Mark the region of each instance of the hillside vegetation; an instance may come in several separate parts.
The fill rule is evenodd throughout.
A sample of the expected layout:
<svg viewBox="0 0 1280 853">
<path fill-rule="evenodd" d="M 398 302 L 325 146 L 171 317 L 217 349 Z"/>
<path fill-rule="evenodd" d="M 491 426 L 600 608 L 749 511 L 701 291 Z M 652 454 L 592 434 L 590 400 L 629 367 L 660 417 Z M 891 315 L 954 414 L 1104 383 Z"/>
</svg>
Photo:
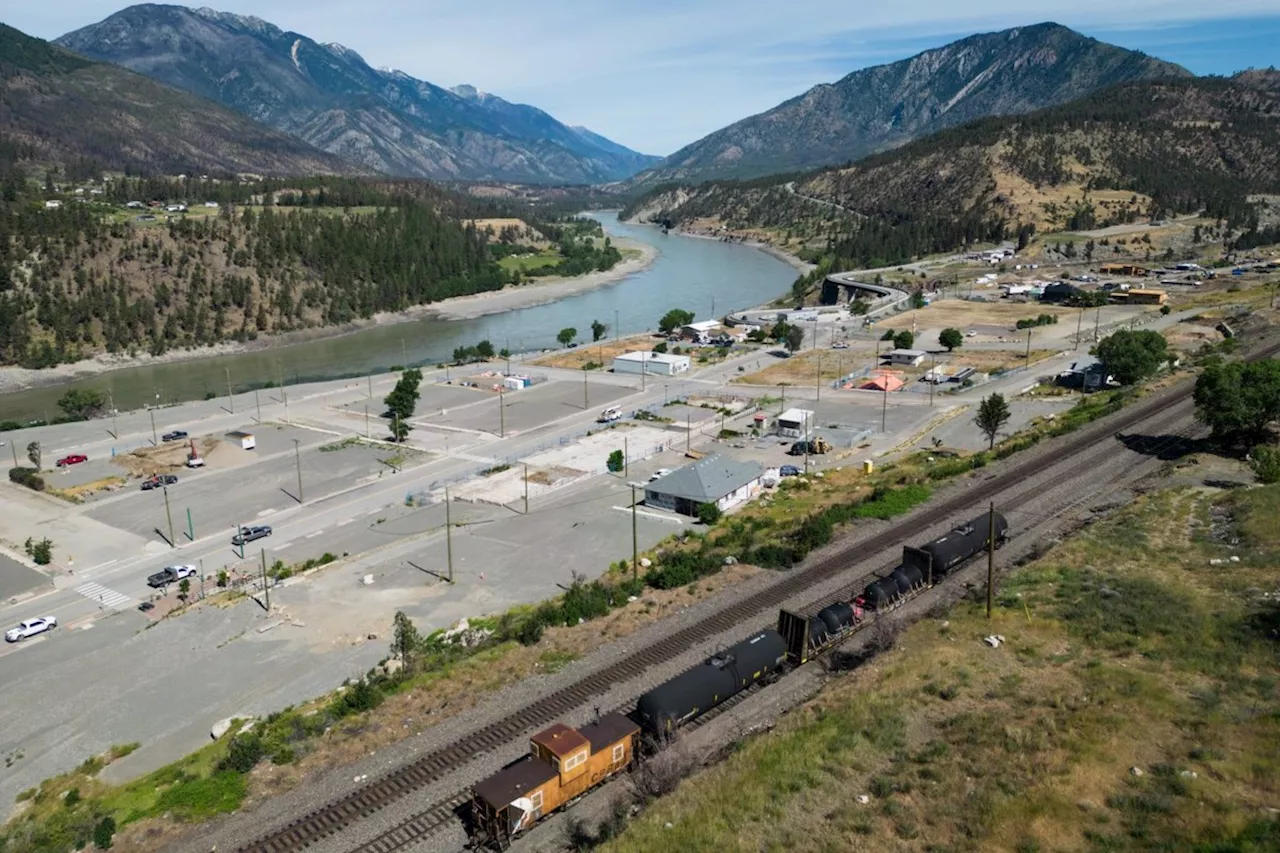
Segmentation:
<svg viewBox="0 0 1280 853">
<path fill-rule="evenodd" d="M 994 620 L 986 620 L 981 603 L 970 601 L 908 630 L 896 650 L 830 683 L 819 697 L 788 716 L 774 731 L 745 742 L 722 764 L 686 780 L 603 849 L 612 853 L 664 850 L 833 852 L 850 850 L 1027 853 L 1031 851 L 1186 851 L 1190 853 L 1259 853 L 1280 848 L 1280 824 L 1271 812 L 1280 792 L 1279 608 L 1274 597 L 1280 530 L 1270 521 L 1280 506 L 1280 486 L 1225 493 L 1197 488 L 1163 490 L 1067 541 L 1001 585 Z M 998 633 L 1008 642 L 994 650 L 981 640 Z M 1241 561 L 1211 568 L 1209 561 L 1230 554 Z"/>
<path fill-rule="evenodd" d="M 1275 241 L 1280 235 L 1263 234 L 1249 194 L 1280 192 L 1280 73 L 1254 72 L 1231 79 L 1174 79 L 1116 87 L 1072 103 L 1020 117 L 982 119 L 845 167 L 796 176 L 662 188 L 633 203 L 624 214 L 675 224 L 712 223 L 731 229 L 765 229 L 778 241 L 804 241 L 836 268 L 885 266 L 979 242 L 1027 237 L 1036 230 L 1084 229 L 1185 213 L 1202 213 L 1232 230 L 1242 246 Z"/>
<path fill-rule="evenodd" d="M 385 184 L 336 179 L 253 183 L 145 179 L 109 181 L 100 200 L 84 202 L 68 197 L 60 208 L 47 209 L 18 168 L 19 147 L 0 148 L 8 156 L 0 214 L 0 363 L 40 368 L 87 357 L 101 351 L 163 353 L 171 349 L 200 347 L 227 340 L 248 341 L 262 335 L 344 324 L 452 297 L 493 290 L 528 278 L 498 260 L 530 250 L 517 229 L 495 233 L 475 227 L 474 219 L 499 213 L 491 204 L 456 196 L 424 184 Z M 570 275 L 610 267 L 621 259 L 594 220 L 534 221 L 529 232 L 547 236 L 560 252 L 553 272 Z M 126 200 L 202 199 L 192 211 L 173 214 L 121 209 Z M 217 208 L 203 208 L 203 199 L 218 203 Z"/>
<path fill-rule="evenodd" d="M 117 66 L 88 60 L 0 23 L 0 140 L 29 147 L 33 158 L 58 163 L 94 162 L 98 168 L 164 173 L 243 172 L 271 175 L 298 174 L 358 174 L 366 170 L 204 99 L 168 87 Z"/>
</svg>

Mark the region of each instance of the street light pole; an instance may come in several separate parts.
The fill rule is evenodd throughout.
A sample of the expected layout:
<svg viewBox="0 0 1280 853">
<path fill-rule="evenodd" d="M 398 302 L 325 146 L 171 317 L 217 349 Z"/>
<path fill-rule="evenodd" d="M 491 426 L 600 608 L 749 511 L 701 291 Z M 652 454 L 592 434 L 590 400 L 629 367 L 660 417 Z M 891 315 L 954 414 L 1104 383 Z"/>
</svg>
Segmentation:
<svg viewBox="0 0 1280 853">
<path fill-rule="evenodd" d="M 234 414 L 234 404 L 229 367 L 225 368 L 225 373 L 227 381 L 228 395 L 228 405 L 230 413 Z"/>
<path fill-rule="evenodd" d="M 257 413 L 257 421 L 260 426 L 262 421 L 261 416 L 261 412 L 259 392 L 256 388 L 254 391 L 255 405 Z"/>
<path fill-rule="evenodd" d="M 629 477 L 629 461 L 628 438 L 624 434 L 624 477 Z"/>
<path fill-rule="evenodd" d="M 821 368 L 822 354 L 819 352 L 817 363 L 816 394 L 815 407 L 820 401 L 822 375 Z"/>
<path fill-rule="evenodd" d="M 887 410 L 887 396 L 888 392 L 887 385 L 887 377 L 882 377 L 883 380 L 882 385 L 883 394 L 882 411 L 882 422 L 881 431 L 882 433 L 886 431 Z"/>
<path fill-rule="evenodd" d="M 635 486 L 631 485 L 631 493 L 633 553 L 632 570 L 633 568 L 633 581 L 636 580 L 638 572 L 638 545 L 637 522 L 637 503 L 635 491 Z"/>
<path fill-rule="evenodd" d="M 588 409 L 590 405 L 589 402 L 588 377 L 586 368 L 584 367 L 583 373 L 584 381 L 584 410 Z"/>
<path fill-rule="evenodd" d="M 114 405 L 113 392 L 109 390 L 109 405 L 111 409 L 113 421 L 113 438 L 117 440 L 119 439 L 117 416 L 116 409 Z"/>
<path fill-rule="evenodd" d="M 158 440 L 154 414 L 154 408 L 150 408 L 149 411 L 152 429 L 153 431 L 153 445 L 158 447 Z"/>
<path fill-rule="evenodd" d="M 369 439 L 371 438 L 370 426 L 370 421 L 369 414 L 368 405 L 367 402 L 364 406 L 365 417 L 366 423 L 366 438 Z"/>
<path fill-rule="evenodd" d="M 447 564 L 448 568 L 449 582 L 453 584 L 453 555 L 451 537 L 451 511 L 449 491 L 446 485 L 445 490 L 446 518 L 446 532 Z"/>
<path fill-rule="evenodd" d="M 500 437 L 505 438 L 505 415 L 504 392 L 500 387 L 499 393 L 500 403 Z"/>
<path fill-rule="evenodd" d="M 1027 365 L 1029 365 L 1029 360 L 1031 344 L 1032 334 L 1032 329 L 1028 328 L 1027 333 L 1027 342 L 1025 360 Z"/>
<path fill-rule="evenodd" d="M 298 489 L 298 499 L 299 503 L 303 503 L 303 496 L 302 475 L 300 461 L 300 440 L 294 437 L 293 442 L 295 445 L 295 456 L 297 469 Z"/>
<path fill-rule="evenodd" d="M 529 485 L 528 464 L 524 462 L 524 514 L 528 515 L 529 509 L 528 504 L 529 494 L 528 496 Z"/>
<path fill-rule="evenodd" d="M 1085 309 L 1082 305 L 1078 318 L 1077 331 L 1074 350 L 1078 350 L 1080 344 L 1083 315 Z"/>
<path fill-rule="evenodd" d="M 988 620 L 991 618 L 993 593 L 995 537 L 994 532 L 994 501 L 989 504 L 987 553 L 988 559 L 986 613 Z"/>
</svg>

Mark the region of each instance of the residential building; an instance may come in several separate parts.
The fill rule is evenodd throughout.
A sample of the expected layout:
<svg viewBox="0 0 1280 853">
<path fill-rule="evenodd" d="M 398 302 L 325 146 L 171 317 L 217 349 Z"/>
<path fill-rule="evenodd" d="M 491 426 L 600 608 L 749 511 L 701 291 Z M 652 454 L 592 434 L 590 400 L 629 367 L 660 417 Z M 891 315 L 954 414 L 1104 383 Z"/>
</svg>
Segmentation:
<svg viewBox="0 0 1280 853">
<path fill-rule="evenodd" d="M 613 370 L 615 374 L 639 374 L 644 373 L 660 375 L 675 375 L 685 373 L 690 369 L 691 362 L 688 356 L 646 351 L 633 351 L 616 356 L 613 360 Z"/>
<path fill-rule="evenodd" d="M 699 340 L 710 337 L 712 332 L 718 330 L 722 324 L 714 320 L 708 320 L 690 323 L 681 327 L 680 331 L 680 335 L 685 338 L 692 340 Z"/>
<path fill-rule="evenodd" d="M 1168 298 L 1167 292 L 1156 289 L 1132 289 L 1128 291 L 1126 302 L 1128 304 L 1142 304 L 1163 305 L 1167 302 Z"/>
<path fill-rule="evenodd" d="M 762 488 L 763 466 L 754 462 L 742 462 L 713 454 L 648 483 L 645 488 L 645 505 L 696 517 L 698 506 L 705 503 L 714 504 L 723 512 L 757 495 Z"/>
</svg>

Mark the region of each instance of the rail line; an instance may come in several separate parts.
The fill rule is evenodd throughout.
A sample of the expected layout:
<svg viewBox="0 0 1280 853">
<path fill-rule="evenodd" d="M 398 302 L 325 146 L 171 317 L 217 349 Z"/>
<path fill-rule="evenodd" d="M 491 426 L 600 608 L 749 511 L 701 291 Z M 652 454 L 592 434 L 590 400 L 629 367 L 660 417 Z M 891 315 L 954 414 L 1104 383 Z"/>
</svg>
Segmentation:
<svg viewBox="0 0 1280 853">
<path fill-rule="evenodd" d="M 378 779 L 280 827 L 238 849 L 237 853 L 293 853 L 332 835 L 431 784 L 485 752 L 505 746 L 536 726 L 548 724 L 607 692 L 613 685 L 628 682 L 705 640 L 744 623 L 809 588 L 838 576 L 858 553 L 875 553 L 909 538 L 912 534 L 990 499 L 1098 444 L 1099 436 L 1118 433 L 1168 411 L 1191 397 L 1192 384 L 1185 382 L 1174 391 L 1145 400 L 1065 437 L 1054 453 L 1044 453 L 1001 472 L 963 492 L 926 508 L 865 540 L 851 544 L 806 568 L 794 570 L 780 581 L 655 642 L 609 668 L 592 673 L 473 732 L 444 747 L 429 752 Z M 388 853 L 428 834 L 449 820 L 464 793 L 429 807 L 358 850 L 368 853 Z M 1069 466 L 1063 473 L 1022 493 L 1040 492 L 1081 475 L 1077 467 Z M 1280 353 L 1280 342 L 1252 353 L 1250 360 Z"/>
</svg>

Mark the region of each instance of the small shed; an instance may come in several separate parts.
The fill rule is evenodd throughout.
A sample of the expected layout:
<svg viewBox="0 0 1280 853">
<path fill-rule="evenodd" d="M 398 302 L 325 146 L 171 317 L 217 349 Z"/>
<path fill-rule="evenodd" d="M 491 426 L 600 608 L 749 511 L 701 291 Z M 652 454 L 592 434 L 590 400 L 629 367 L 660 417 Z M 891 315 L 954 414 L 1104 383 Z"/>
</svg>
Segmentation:
<svg viewBox="0 0 1280 853">
<path fill-rule="evenodd" d="M 813 411 L 795 408 L 784 411 L 777 419 L 778 434 L 785 437 L 798 438 L 804 437 L 811 424 L 814 415 Z"/>
<path fill-rule="evenodd" d="M 894 349 L 882 355 L 882 359 L 886 360 L 888 363 L 896 365 L 915 366 L 920 365 L 928 354 L 927 351 L 911 349 Z"/>
<path fill-rule="evenodd" d="M 256 440 L 254 434 L 243 431 L 233 431 L 226 434 L 226 437 L 233 442 L 238 443 L 242 450 L 252 450 L 256 448 Z"/>
<path fill-rule="evenodd" d="M 1167 292 L 1159 289 L 1130 289 L 1128 292 L 1127 304 L 1142 304 L 1163 305 L 1167 302 L 1168 298 Z"/>
<path fill-rule="evenodd" d="M 660 375 L 675 375 L 688 372 L 692 363 L 688 356 L 646 351 L 635 351 L 616 356 L 613 360 L 613 370 L 615 374 L 639 374 L 644 373 Z"/>
</svg>

